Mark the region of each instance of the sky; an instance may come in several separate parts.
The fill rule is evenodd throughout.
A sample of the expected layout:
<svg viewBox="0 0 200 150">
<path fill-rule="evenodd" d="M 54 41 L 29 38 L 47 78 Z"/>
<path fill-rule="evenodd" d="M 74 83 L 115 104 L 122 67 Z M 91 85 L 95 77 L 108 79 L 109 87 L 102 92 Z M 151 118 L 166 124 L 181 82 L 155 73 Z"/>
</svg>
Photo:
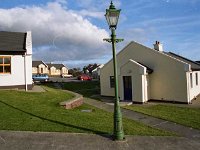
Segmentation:
<svg viewBox="0 0 200 150">
<path fill-rule="evenodd" d="M 110 31 L 104 16 L 106 10 L 109 6 L 111 0 L 0 0 L 0 31 L 8 31 L 21 32 L 32 31 L 33 45 L 33 60 L 42 60 L 45 62 L 62 63 L 66 64 L 69 68 L 78 67 L 82 68 L 84 66 L 90 63 L 95 63 L 104 64 L 112 58 L 111 44 L 104 42 L 102 38 L 109 38 L 110 34 Z M 123 49 L 126 45 L 132 41 L 135 41 L 152 48 L 155 41 L 159 41 L 163 44 L 164 50 L 166 52 L 170 51 L 193 60 L 200 60 L 200 0 L 117 0 L 112 0 L 117 9 L 121 9 L 121 12 L 116 32 L 118 38 L 124 38 L 123 42 L 117 44 L 117 52 Z"/>
</svg>

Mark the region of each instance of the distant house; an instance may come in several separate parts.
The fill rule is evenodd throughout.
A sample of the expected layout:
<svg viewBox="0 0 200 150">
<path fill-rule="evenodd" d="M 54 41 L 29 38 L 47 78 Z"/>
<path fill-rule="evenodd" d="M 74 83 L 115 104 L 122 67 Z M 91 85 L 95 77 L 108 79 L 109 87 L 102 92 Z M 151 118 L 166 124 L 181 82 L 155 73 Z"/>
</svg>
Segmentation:
<svg viewBox="0 0 200 150">
<path fill-rule="evenodd" d="M 22 33 L 20 32 L 7 32 L 1 31 L 0 34 L 0 89 L 7 89 L 14 88 L 23 89 L 27 90 L 32 88 L 32 39 L 31 32 Z"/>
<path fill-rule="evenodd" d="M 93 77 L 93 78 L 97 78 L 96 79 L 100 77 L 100 69 L 105 65 L 101 64 L 90 64 L 84 68 L 84 72 L 89 75 Z"/>
<path fill-rule="evenodd" d="M 53 64 L 49 63 L 51 64 L 47 64 L 49 71 L 49 75 L 54 76 L 60 76 L 66 74 L 68 74 L 68 68 L 63 64 Z"/>
<path fill-rule="evenodd" d="M 47 64 L 46 64 L 42 61 L 33 61 L 32 64 L 32 74 L 48 74 L 49 72 Z"/>
<path fill-rule="evenodd" d="M 68 73 L 68 68 L 63 64 L 58 64 L 46 63 L 42 61 L 33 61 L 32 66 L 32 73 L 35 74 L 47 74 L 51 76 L 56 76 L 67 75 Z"/>
<path fill-rule="evenodd" d="M 97 65 L 97 67 L 92 70 L 92 77 L 96 79 L 99 79 L 100 77 L 100 69 L 105 65 L 103 64 L 99 65 L 101 64 Z"/>
<path fill-rule="evenodd" d="M 129 44 L 121 51 L 117 55 L 118 68 L 119 96 L 121 101 L 125 100 L 132 101 L 136 103 L 144 103 L 149 100 L 170 101 L 174 101 L 184 103 L 191 103 L 200 93 L 200 64 L 191 60 L 170 52 L 164 52 L 163 49 L 162 44 L 157 41 L 154 45 L 154 49 L 150 48 L 138 43 L 134 41 Z M 100 77 L 101 95 L 108 96 L 114 96 L 114 90 L 113 63 L 112 58 L 101 70 Z"/>
</svg>

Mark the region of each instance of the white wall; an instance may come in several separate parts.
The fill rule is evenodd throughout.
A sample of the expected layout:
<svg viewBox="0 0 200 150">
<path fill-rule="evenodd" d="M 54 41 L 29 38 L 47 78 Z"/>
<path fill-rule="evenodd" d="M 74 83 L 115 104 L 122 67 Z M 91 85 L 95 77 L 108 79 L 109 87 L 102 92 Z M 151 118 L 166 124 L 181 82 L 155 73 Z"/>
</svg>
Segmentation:
<svg viewBox="0 0 200 150">
<path fill-rule="evenodd" d="M 188 91 L 189 89 L 188 93 L 189 99 L 190 101 L 194 99 L 195 97 L 196 99 L 196 96 L 200 94 L 200 71 L 195 71 L 191 72 L 187 72 L 187 79 L 189 84 L 188 85 Z M 198 76 L 197 84 L 196 81 L 196 72 Z M 192 75 L 192 82 L 191 84 L 191 80 L 190 75 Z"/>
<path fill-rule="evenodd" d="M 113 61 L 111 61 L 110 60 L 109 65 L 107 65 L 100 69 L 100 85 L 101 95 L 106 96 L 114 96 L 115 94 L 114 88 L 110 88 L 110 76 L 114 76 L 113 69 Z M 119 81 L 119 86 L 121 86 L 120 82 Z"/>
<path fill-rule="evenodd" d="M 130 44 L 125 47 L 122 51 L 117 54 L 118 68 L 125 62 L 130 59 L 132 59 L 135 61 L 145 65 L 152 69 L 153 69 L 153 73 L 148 77 L 149 83 L 150 84 L 148 87 L 150 93 L 148 94 L 150 95 L 149 99 L 162 100 L 172 101 L 176 101 L 188 103 L 187 88 L 187 83 L 186 72 L 190 69 L 190 65 L 188 64 L 173 58 L 163 53 L 149 48 L 135 42 L 131 42 Z M 112 61 L 109 61 L 101 70 L 101 75 L 100 79 L 101 85 L 101 95 L 112 96 L 114 95 L 114 90 L 109 88 L 109 76 L 113 74 L 113 65 Z"/>
<path fill-rule="evenodd" d="M 27 53 L 26 51 L 27 55 L 32 55 L 32 35 L 31 31 L 27 31 L 26 42 L 26 47 Z"/>
<path fill-rule="evenodd" d="M 27 77 L 26 78 L 27 84 L 30 84 L 28 85 L 32 84 L 32 55 L 27 55 L 26 58 L 26 75 Z"/>
<path fill-rule="evenodd" d="M 131 76 L 132 82 L 132 101 L 134 102 L 138 102 L 143 103 L 147 101 L 148 99 L 147 94 L 146 75 L 146 68 L 143 66 L 142 66 L 136 62 L 132 61 L 134 60 L 129 60 L 128 62 L 121 66 L 120 71 L 119 82 L 121 83 L 119 87 L 120 99 L 123 100 L 124 100 L 124 89 L 123 80 L 123 76 Z"/>
<path fill-rule="evenodd" d="M 24 57 L 20 55 L 16 55 L 14 56 L 8 55 L 11 56 L 11 74 L 0 74 L 0 86 L 12 86 L 21 85 L 25 85 L 25 81 L 24 64 Z M 27 68 L 27 84 L 32 84 L 32 60 L 31 56 L 26 56 Z M 4 55 L 3 55 L 1 56 L 6 56 Z"/>
</svg>

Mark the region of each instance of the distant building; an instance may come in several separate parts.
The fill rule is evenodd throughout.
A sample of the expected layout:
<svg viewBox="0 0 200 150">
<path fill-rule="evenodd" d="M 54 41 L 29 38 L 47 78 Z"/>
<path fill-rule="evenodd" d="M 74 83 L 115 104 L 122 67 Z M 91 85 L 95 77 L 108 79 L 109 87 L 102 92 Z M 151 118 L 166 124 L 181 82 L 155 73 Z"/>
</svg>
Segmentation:
<svg viewBox="0 0 200 150">
<path fill-rule="evenodd" d="M 31 32 L 22 33 L 20 32 L 7 32 L 1 31 L 0 34 L 0 89 L 6 89 L 15 88 L 29 90 L 27 89 L 32 89 L 32 39 Z"/>
<path fill-rule="evenodd" d="M 42 61 L 33 61 L 32 64 L 32 74 L 48 74 L 49 73 L 48 66 L 47 64 Z"/>
<path fill-rule="evenodd" d="M 136 42 L 132 42 L 129 44 L 121 51 L 117 54 L 119 91 L 120 100 L 125 100 L 132 101 L 136 103 L 144 103 L 149 100 L 170 101 L 174 101 L 184 103 L 190 103 L 194 99 L 200 94 L 200 64 L 191 60 L 170 52 L 164 52 L 163 49 L 162 44 L 157 41 L 154 45 L 154 49 L 147 47 Z M 108 96 L 114 96 L 114 90 L 113 63 L 112 58 L 101 70 L 100 77 L 101 95 Z"/>
<path fill-rule="evenodd" d="M 49 71 L 49 75 L 54 76 L 59 76 L 68 74 L 68 69 L 65 65 L 61 64 L 47 64 L 48 66 Z"/>
<path fill-rule="evenodd" d="M 92 70 L 92 77 L 96 79 L 99 79 L 100 77 L 100 69 L 105 65 L 103 64 L 100 65 L 100 63 L 97 67 Z"/>
<path fill-rule="evenodd" d="M 85 68 L 84 72 L 89 75 L 93 77 L 95 79 L 99 79 L 100 77 L 100 69 L 105 65 L 101 64 L 90 64 L 86 67 Z"/>
<path fill-rule="evenodd" d="M 47 74 L 51 76 L 56 76 L 67 75 L 68 73 L 68 68 L 63 64 L 59 64 L 45 63 L 42 61 L 33 61 L 32 66 L 32 73 L 35 74 Z"/>
</svg>

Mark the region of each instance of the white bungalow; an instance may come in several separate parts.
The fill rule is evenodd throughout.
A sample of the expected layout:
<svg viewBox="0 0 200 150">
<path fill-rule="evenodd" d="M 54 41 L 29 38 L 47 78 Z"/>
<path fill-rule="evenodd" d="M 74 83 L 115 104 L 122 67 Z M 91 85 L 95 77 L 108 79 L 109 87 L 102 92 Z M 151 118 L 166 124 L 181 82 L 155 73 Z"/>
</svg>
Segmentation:
<svg viewBox="0 0 200 150">
<path fill-rule="evenodd" d="M 120 100 L 127 100 L 132 101 L 136 103 L 144 103 L 149 100 L 170 101 L 174 101 L 182 103 L 190 103 L 194 99 L 200 94 L 200 64 L 170 52 L 164 52 L 162 45 L 158 41 L 154 45 L 154 49 L 147 47 L 136 42 L 131 42 L 121 51 L 117 55 L 118 70 L 119 86 L 119 92 Z M 113 62 L 111 59 L 101 70 L 100 79 L 101 91 L 101 95 L 106 96 L 114 96 L 114 89 L 113 66 Z"/>
<path fill-rule="evenodd" d="M 18 32 L 7 32 L 1 31 L 0 34 L 0 89 L 7 89 L 14 88 L 23 89 L 27 90 L 32 88 L 32 41 L 31 32 L 22 33 Z"/>
</svg>

